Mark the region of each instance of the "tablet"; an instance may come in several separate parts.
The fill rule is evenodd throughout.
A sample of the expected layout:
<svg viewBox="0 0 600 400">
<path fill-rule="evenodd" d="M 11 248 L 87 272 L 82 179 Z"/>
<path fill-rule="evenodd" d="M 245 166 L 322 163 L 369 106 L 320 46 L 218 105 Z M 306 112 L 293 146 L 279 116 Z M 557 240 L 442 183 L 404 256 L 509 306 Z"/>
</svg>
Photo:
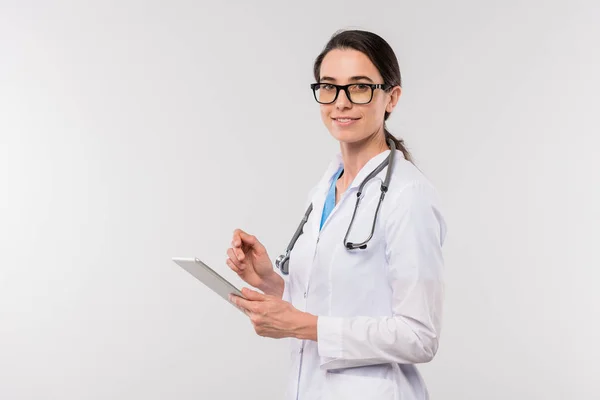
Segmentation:
<svg viewBox="0 0 600 400">
<path fill-rule="evenodd" d="M 172 260 L 189 273 L 207 286 L 220 296 L 239 310 L 243 312 L 245 311 L 229 301 L 229 295 L 232 294 L 245 298 L 242 294 L 240 290 L 212 269 L 207 265 L 197 258 L 185 258 L 173 257 Z"/>
</svg>

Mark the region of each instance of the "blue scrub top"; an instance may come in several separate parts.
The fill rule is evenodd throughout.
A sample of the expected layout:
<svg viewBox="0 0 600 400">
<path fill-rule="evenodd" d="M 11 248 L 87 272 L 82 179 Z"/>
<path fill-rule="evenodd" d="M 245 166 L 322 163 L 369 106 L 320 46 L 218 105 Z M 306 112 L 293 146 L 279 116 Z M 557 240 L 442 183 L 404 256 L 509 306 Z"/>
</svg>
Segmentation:
<svg viewBox="0 0 600 400">
<path fill-rule="evenodd" d="M 334 177 L 331 184 L 324 204 L 322 216 L 320 224 L 320 230 L 332 211 L 335 207 L 336 187 L 336 183 L 339 177 L 343 171 L 343 167 L 338 170 L 338 171 Z"/>
</svg>

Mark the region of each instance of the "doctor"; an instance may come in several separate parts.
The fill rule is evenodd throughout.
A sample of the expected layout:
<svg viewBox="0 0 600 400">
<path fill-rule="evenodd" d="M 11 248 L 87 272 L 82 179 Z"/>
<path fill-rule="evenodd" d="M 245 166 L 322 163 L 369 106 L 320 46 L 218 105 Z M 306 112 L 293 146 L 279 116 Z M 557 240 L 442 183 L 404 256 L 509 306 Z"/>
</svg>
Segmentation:
<svg viewBox="0 0 600 400">
<path fill-rule="evenodd" d="M 440 212 L 435 189 L 413 164 L 404 144 L 387 131 L 385 121 L 394 110 L 401 94 L 401 77 L 397 58 L 387 42 L 374 33 L 353 30 L 339 32 L 332 37 L 314 63 L 315 84 L 311 85 L 315 99 L 320 105 L 321 117 L 330 134 L 340 143 L 340 150 L 308 196 L 307 211 L 288 253 L 289 261 L 277 264 L 282 271 L 275 269 L 265 248 L 256 237 L 239 229 L 235 230 L 226 262 L 245 282 L 263 292 L 243 288 L 247 300 L 234 296 L 231 300 L 245 310 L 258 335 L 274 338 L 291 338 L 291 363 L 286 400 L 350 400 L 354 399 L 389 400 L 428 399 L 428 392 L 415 364 L 429 362 L 438 351 L 443 298 L 443 264 L 442 247 L 446 233 L 446 225 Z"/>
</svg>

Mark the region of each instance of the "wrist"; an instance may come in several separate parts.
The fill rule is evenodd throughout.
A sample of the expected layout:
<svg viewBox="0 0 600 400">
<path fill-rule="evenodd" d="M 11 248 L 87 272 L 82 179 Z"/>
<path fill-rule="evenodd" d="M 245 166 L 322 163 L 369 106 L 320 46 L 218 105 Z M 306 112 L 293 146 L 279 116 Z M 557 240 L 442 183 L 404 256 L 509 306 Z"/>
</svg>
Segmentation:
<svg viewBox="0 0 600 400">
<path fill-rule="evenodd" d="M 317 328 L 318 316 L 309 313 L 298 311 L 298 316 L 296 320 L 296 326 L 292 333 L 292 336 L 298 339 L 305 339 L 310 340 L 317 341 Z"/>
<path fill-rule="evenodd" d="M 282 298 L 284 289 L 284 283 L 283 278 L 281 278 L 274 270 L 271 275 L 262 279 L 262 282 L 259 288 L 262 291 L 266 294 L 276 296 L 274 297 Z"/>
</svg>

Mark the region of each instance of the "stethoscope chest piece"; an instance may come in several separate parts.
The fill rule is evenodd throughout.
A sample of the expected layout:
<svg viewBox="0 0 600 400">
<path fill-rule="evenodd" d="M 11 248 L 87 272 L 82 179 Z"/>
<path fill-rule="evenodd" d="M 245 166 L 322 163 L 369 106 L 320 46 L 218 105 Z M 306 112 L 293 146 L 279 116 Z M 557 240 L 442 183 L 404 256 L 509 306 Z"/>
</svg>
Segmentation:
<svg viewBox="0 0 600 400">
<path fill-rule="evenodd" d="M 276 267 L 281 270 L 282 274 L 287 275 L 289 274 L 289 259 L 290 259 L 289 255 L 289 251 L 286 251 L 286 253 L 277 257 L 275 261 Z"/>
</svg>

